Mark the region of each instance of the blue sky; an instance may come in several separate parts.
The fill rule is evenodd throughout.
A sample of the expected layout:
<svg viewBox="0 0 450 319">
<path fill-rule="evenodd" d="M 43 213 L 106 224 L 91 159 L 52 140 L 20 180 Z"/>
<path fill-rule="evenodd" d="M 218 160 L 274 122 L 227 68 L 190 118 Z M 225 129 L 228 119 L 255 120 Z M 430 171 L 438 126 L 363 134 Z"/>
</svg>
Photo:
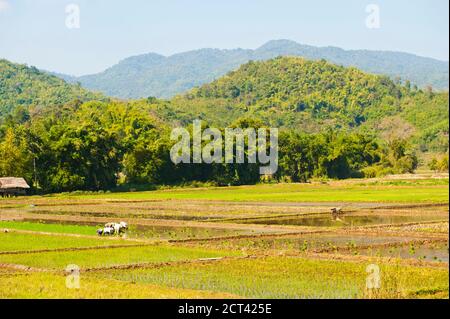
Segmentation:
<svg viewBox="0 0 450 319">
<path fill-rule="evenodd" d="M 128 56 L 151 52 L 167 55 L 205 47 L 224 48 L 256 48 L 270 40 L 277 39 L 290 39 L 300 43 L 321 46 L 337 46 L 346 49 L 369 49 L 403 51 L 448 61 L 449 0 L 227 0 L 28 0 L 0 0 L 0 57 L 16 62 L 25 63 L 48 70 L 77 75 L 99 72 Z M 65 22 L 67 16 L 65 9 L 71 2 L 80 6 L 80 29 L 67 29 Z M 367 4 L 377 4 L 380 9 L 380 29 L 370 29 L 366 27 L 366 8 Z"/>
</svg>

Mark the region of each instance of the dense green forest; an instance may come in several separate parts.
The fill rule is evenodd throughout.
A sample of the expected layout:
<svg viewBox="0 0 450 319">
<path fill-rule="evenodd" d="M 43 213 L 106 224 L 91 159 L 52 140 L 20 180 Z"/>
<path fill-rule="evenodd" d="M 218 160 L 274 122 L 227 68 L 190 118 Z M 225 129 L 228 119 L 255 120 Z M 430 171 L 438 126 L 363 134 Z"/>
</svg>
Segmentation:
<svg viewBox="0 0 450 319">
<path fill-rule="evenodd" d="M 218 80 L 170 100 L 147 99 L 126 101 L 110 99 L 84 91 L 76 85 L 69 85 L 52 76 L 42 74 L 35 69 L 3 62 L 5 66 L 1 73 L 1 99 L 5 112 L 0 118 L 0 176 L 24 176 L 37 192 L 54 192 L 84 190 L 109 190 L 118 187 L 132 187 L 200 182 L 207 182 L 219 185 L 236 185 L 260 182 L 259 164 L 173 164 L 170 158 L 170 150 L 175 141 L 170 140 L 171 128 L 178 124 L 191 129 L 193 119 L 202 118 L 204 127 L 213 126 L 222 130 L 226 127 L 279 127 L 279 170 L 270 179 L 277 181 L 305 182 L 313 178 L 329 178 L 370 177 L 393 173 L 413 172 L 418 166 L 418 153 L 432 150 L 444 154 L 448 149 L 448 93 L 435 93 L 430 90 L 421 90 L 409 84 L 401 85 L 385 77 L 366 74 L 356 69 L 337 66 L 323 61 L 313 62 L 298 58 L 278 58 L 265 62 L 250 62 L 239 69 Z M 432 163 L 435 170 L 449 169 L 445 156 Z M 13 90 L 17 83 L 29 88 L 30 98 L 23 102 L 27 91 Z"/>
<path fill-rule="evenodd" d="M 370 73 L 386 75 L 393 79 L 399 78 L 408 79 L 422 88 L 430 85 L 437 89 L 448 89 L 448 62 L 398 52 L 360 50 L 345 50 L 335 47 L 317 47 L 304 45 L 288 40 L 277 40 L 269 42 L 254 50 L 248 49 L 221 50 L 217 49 L 203 49 L 179 53 L 168 57 L 153 53 L 130 57 L 100 73 L 78 77 L 58 75 L 67 81 L 80 82 L 84 88 L 100 91 L 109 96 L 132 99 L 154 96 L 160 98 L 170 98 L 193 88 L 210 82 L 252 60 L 256 61 L 272 59 L 278 56 L 292 56 L 301 57 L 311 60 L 318 60 L 325 59 L 332 63 L 348 67 L 352 66 Z"/>
<path fill-rule="evenodd" d="M 14 109 L 22 107 L 29 108 L 35 108 L 37 109 L 53 105 L 61 105 L 75 99 L 78 99 L 83 101 L 95 99 L 102 99 L 102 95 L 93 93 L 81 88 L 80 85 L 70 85 L 64 81 L 54 76 L 49 75 L 40 71 L 34 67 L 12 63 L 6 60 L 0 59 L 0 117 L 4 117 Z"/>
<path fill-rule="evenodd" d="M 119 182 L 135 185 L 146 184 L 177 184 L 195 181 L 210 182 L 219 185 L 236 185 L 260 182 L 259 164 L 173 164 L 168 153 L 174 142 L 169 139 L 170 127 L 150 112 L 147 104 L 138 102 L 76 102 L 67 103 L 64 107 L 49 107 L 40 113 L 27 116 L 28 120 L 22 123 L 4 123 L 1 128 L 0 157 L 0 174 L 6 176 L 23 176 L 41 191 L 49 192 L 114 189 Z M 330 130 L 322 133 L 308 134 L 287 130 L 280 135 L 280 167 L 274 178 L 278 180 L 299 181 L 304 182 L 313 177 L 340 178 L 370 176 L 385 172 L 412 172 L 418 163 L 415 155 L 408 150 L 406 141 L 398 141 L 383 149 L 372 136 L 355 133 L 341 133 Z M 260 127 L 262 123 L 249 119 L 240 119 L 232 126 L 239 127 Z"/>
<path fill-rule="evenodd" d="M 292 129 L 308 133 L 317 133 L 326 128 L 374 133 L 384 140 L 391 138 L 410 139 L 420 151 L 446 152 L 448 148 L 448 93 L 434 93 L 431 88 L 422 91 L 408 82 L 403 85 L 394 82 L 387 77 L 367 74 L 355 68 L 346 68 L 329 63 L 323 60 L 318 62 L 292 57 L 280 57 L 268 61 L 247 63 L 235 71 L 209 84 L 204 85 L 164 103 L 156 102 L 155 108 L 161 117 L 186 124 L 197 118 L 203 119 L 214 125 L 225 126 L 242 116 L 249 116 L 261 120 L 265 125 Z"/>
</svg>

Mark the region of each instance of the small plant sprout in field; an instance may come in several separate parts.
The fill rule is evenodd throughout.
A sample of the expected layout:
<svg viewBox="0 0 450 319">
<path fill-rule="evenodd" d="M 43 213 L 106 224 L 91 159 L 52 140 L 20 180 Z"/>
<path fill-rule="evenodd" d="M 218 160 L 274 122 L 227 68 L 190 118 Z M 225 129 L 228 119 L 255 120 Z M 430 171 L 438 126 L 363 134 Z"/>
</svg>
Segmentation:
<svg viewBox="0 0 450 319">
<path fill-rule="evenodd" d="M 68 275 L 66 277 L 66 287 L 69 289 L 80 289 L 80 267 L 77 265 L 73 264 L 66 266 L 65 270 Z"/>
<path fill-rule="evenodd" d="M 304 240 L 301 248 L 301 251 L 306 252 L 308 249 L 308 241 L 306 240 Z"/>
<path fill-rule="evenodd" d="M 412 244 L 414 243 L 410 244 L 409 250 L 409 254 L 412 256 L 415 255 L 416 251 L 414 244 Z"/>
<path fill-rule="evenodd" d="M 352 254 L 357 255 L 360 253 L 358 252 L 356 243 L 353 241 L 349 241 L 347 244 L 347 246 Z"/>
</svg>

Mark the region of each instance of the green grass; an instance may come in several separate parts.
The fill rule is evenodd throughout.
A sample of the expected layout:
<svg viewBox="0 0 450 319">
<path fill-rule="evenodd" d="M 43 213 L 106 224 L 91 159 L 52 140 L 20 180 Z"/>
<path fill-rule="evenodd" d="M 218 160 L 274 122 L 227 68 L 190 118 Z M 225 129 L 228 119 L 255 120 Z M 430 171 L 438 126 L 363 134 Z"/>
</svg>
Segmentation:
<svg viewBox="0 0 450 319">
<path fill-rule="evenodd" d="M 80 225 L 58 224 L 35 222 L 0 221 L 0 228 L 14 229 L 19 230 L 24 230 L 42 232 L 59 233 L 76 234 L 85 235 L 89 235 L 93 236 L 96 235 L 96 229 L 99 228 L 94 226 Z"/>
<path fill-rule="evenodd" d="M 169 298 L 174 299 L 201 298 L 207 299 L 214 298 L 228 298 L 233 297 L 228 294 L 173 288 L 162 287 L 154 285 L 142 284 L 126 283 L 118 281 L 93 278 L 82 274 L 80 277 L 80 284 L 79 289 L 70 289 L 66 287 L 66 276 L 44 273 L 16 273 L 2 274 L 0 271 L 0 299 L 31 299 L 47 299 L 51 298 L 66 299 L 83 299 L 87 298 L 92 299 L 106 298 L 111 299 L 135 298 L 156 299 L 165 299 Z"/>
<path fill-rule="evenodd" d="M 332 181 L 327 184 L 262 184 L 250 186 L 220 187 L 162 189 L 153 191 L 118 193 L 66 193 L 43 196 L 28 197 L 26 201 L 31 203 L 33 199 L 47 201 L 54 204 L 59 200 L 106 200 L 110 199 L 121 200 L 210 200 L 229 201 L 298 202 L 397 202 L 422 203 L 449 202 L 449 179 L 388 180 L 377 179 L 375 180 L 356 180 Z M 12 206 L 9 199 L 7 205 Z"/>
<path fill-rule="evenodd" d="M 110 267 L 127 264 L 170 262 L 184 260 L 190 260 L 202 258 L 209 258 L 220 257 L 228 255 L 238 255 L 236 253 L 214 250 L 178 247 L 163 245 L 155 245 L 153 246 L 105 249 L 78 251 L 56 252 L 33 253 L 13 255 L 0 255 L 0 263 L 4 263 L 17 264 L 40 268 L 58 269 L 62 270 L 68 265 L 75 264 L 82 268 L 87 268 Z"/>
<path fill-rule="evenodd" d="M 23 273 L 0 268 L 0 298 L 207 298 L 237 296 L 249 298 L 362 298 L 370 296 L 365 288 L 367 262 L 306 259 L 307 253 L 298 258 L 280 256 L 263 258 L 229 259 L 208 263 L 169 264 L 152 268 L 101 270 L 81 274 L 81 290 L 66 289 L 64 276 L 51 273 Z M 147 192 L 40 196 L 5 200 L 5 205 L 14 207 L 14 202 L 34 204 L 36 208 L 24 207 L 32 213 L 41 206 L 49 205 L 55 207 L 55 211 L 65 211 L 69 205 L 76 215 L 76 204 L 90 212 L 100 211 L 111 204 L 112 213 L 121 207 L 125 213 L 136 211 L 131 200 L 175 200 L 167 205 L 148 204 L 149 211 L 166 209 L 171 214 L 183 214 L 193 211 L 197 214 L 226 214 L 229 206 L 227 201 L 280 202 L 354 202 L 419 203 L 448 202 L 448 180 L 391 181 L 346 181 L 327 184 L 283 184 L 217 188 L 200 188 L 160 190 Z M 0 262 L 61 271 L 71 264 L 75 264 L 84 269 L 116 266 L 141 263 L 161 263 L 229 256 L 243 256 L 242 248 L 253 248 L 259 252 L 265 252 L 269 249 L 303 249 L 303 242 L 293 242 L 288 239 L 245 239 L 241 240 L 226 240 L 204 246 L 177 246 L 173 244 L 157 244 L 143 247 L 111 248 L 57 252 L 41 252 L 0 255 Z M 0 252 L 90 247 L 121 244 L 136 242 L 120 239 L 75 237 L 75 234 L 94 235 L 96 227 L 92 226 L 30 222 L 0 221 L 0 228 L 56 233 L 52 235 L 12 232 L 0 234 Z M 393 260 L 390 264 L 380 264 L 382 272 L 382 288 L 373 295 L 380 298 L 414 298 L 435 297 L 448 298 L 449 269 L 439 268 L 404 266 Z M 223 208 L 209 211 L 205 202 L 211 200 L 224 201 Z M 176 200 L 198 200 L 193 207 L 185 208 Z M 444 223 L 432 230 L 448 232 L 448 223 Z M 429 214 L 434 208 L 420 210 L 420 216 Z M 108 203 L 109 199 L 118 200 L 119 204 Z M 197 210 L 196 205 L 205 206 L 204 210 Z M 380 261 L 377 257 L 373 257 L 374 264 Z M 8 207 L 3 207 L 4 212 L 8 214 Z M 88 202 L 97 204 L 89 207 Z"/>
<path fill-rule="evenodd" d="M 102 275 L 108 278 L 141 283 L 149 283 L 171 287 L 228 292 L 248 298 L 357 298 L 366 297 L 365 289 L 368 263 L 361 263 L 281 257 L 271 257 L 257 260 L 250 259 L 228 260 L 210 264 L 196 265 L 171 266 L 160 269 L 141 269 L 124 272 L 119 270 Z M 448 297 L 449 277 L 448 270 L 394 265 L 381 265 L 381 279 L 382 289 L 376 294 L 380 297 L 389 298 L 410 298 L 427 292 L 431 295 L 435 292 L 444 292 Z"/>
<path fill-rule="evenodd" d="M 67 236 L 56 236 L 36 234 L 15 233 L 15 232 L 6 233 L 0 232 L 0 252 L 13 251 L 45 250 L 52 249 L 82 247 L 107 246 L 112 245 L 124 244 L 131 243 L 120 240 L 110 240 L 99 238 L 100 239 L 82 238 Z"/>
<path fill-rule="evenodd" d="M 448 202 L 449 198 L 448 193 L 448 181 L 443 184 L 439 183 L 430 185 L 419 182 L 415 184 L 409 182 L 404 185 L 393 185 L 380 183 L 371 185 L 360 185 L 353 183 L 335 185 L 305 184 L 278 184 L 232 187 L 191 189 L 180 189 L 130 193 L 118 193 L 83 195 L 73 195 L 72 197 L 87 199 L 96 199 L 105 198 L 131 200 L 147 199 L 160 200 L 169 199 L 194 200 L 252 201 L 297 202 L 419 202 Z M 70 197 L 69 195 L 59 195 L 60 199 Z"/>
<path fill-rule="evenodd" d="M 193 227 L 147 226 L 147 230 L 139 230 L 136 225 L 131 225 L 127 233 L 127 239 L 152 239 L 156 240 L 167 239 L 175 239 L 198 238 L 214 237 L 236 235 L 244 233 L 244 231 L 211 228 Z M 5 221 L 0 221 L 0 229 L 2 228 L 14 230 L 22 230 L 51 233 L 74 234 L 96 236 L 96 229 L 103 226 L 91 226 L 64 224 L 49 224 L 37 222 Z"/>
<path fill-rule="evenodd" d="M 400 179 L 396 180 L 394 179 L 388 180 L 390 179 L 383 180 L 383 179 L 372 181 L 368 181 L 355 184 L 361 186 L 444 186 L 449 184 L 449 178 L 442 178 L 440 179 L 411 179 L 413 180 L 408 179 L 404 180 Z"/>
</svg>

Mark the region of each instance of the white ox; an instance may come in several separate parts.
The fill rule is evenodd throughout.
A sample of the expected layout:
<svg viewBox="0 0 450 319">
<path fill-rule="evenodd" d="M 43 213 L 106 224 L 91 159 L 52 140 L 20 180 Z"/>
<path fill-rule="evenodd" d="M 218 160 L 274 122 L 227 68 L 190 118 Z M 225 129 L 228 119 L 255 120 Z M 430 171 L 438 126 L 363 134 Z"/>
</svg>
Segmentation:
<svg viewBox="0 0 450 319">
<path fill-rule="evenodd" d="M 127 228 L 128 230 L 128 224 L 125 222 L 122 222 L 118 223 L 109 223 L 105 225 L 105 227 L 109 227 L 113 228 L 114 232 L 114 234 L 119 235 L 125 231 Z"/>
<path fill-rule="evenodd" d="M 108 223 L 104 225 L 106 226 L 102 229 L 97 230 L 97 234 L 100 236 L 102 235 L 106 235 L 110 236 L 115 234 L 118 235 L 122 234 L 127 228 L 128 230 L 128 224 L 124 222 L 119 222 L 121 223 Z"/>
</svg>

